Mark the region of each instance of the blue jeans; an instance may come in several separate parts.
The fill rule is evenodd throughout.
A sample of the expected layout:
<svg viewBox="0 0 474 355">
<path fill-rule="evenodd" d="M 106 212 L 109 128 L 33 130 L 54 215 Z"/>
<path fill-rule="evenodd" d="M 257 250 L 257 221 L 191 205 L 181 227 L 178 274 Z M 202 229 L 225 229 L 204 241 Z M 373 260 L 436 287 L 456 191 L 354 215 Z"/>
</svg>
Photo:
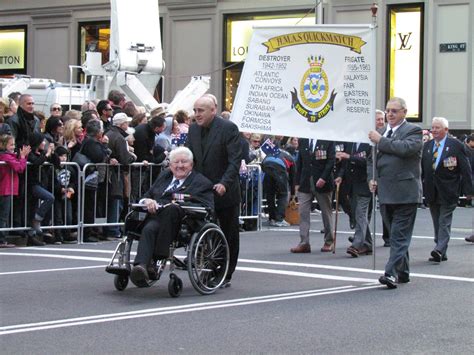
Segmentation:
<svg viewBox="0 0 474 355">
<path fill-rule="evenodd" d="M 50 212 L 54 202 L 54 195 L 45 189 L 40 185 L 34 185 L 31 189 L 32 196 L 34 197 L 33 204 L 36 207 L 37 200 L 41 200 L 41 204 L 36 210 L 34 216 L 34 220 L 42 221 L 45 217 L 48 212 Z"/>
<path fill-rule="evenodd" d="M 8 219 L 10 214 L 11 200 L 11 196 L 7 195 L 3 196 L 0 196 L 0 228 L 6 228 L 8 225 Z M 0 231 L 0 242 L 4 242 L 5 240 L 5 232 Z"/>
<path fill-rule="evenodd" d="M 123 200 L 119 198 L 120 199 L 113 198 L 109 198 L 107 212 L 107 223 L 118 223 L 120 214 L 123 206 Z M 105 228 L 107 237 L 119 237 L 121 233 L 120 232 L 120 226 L 109 226 Z"/>
</svg>

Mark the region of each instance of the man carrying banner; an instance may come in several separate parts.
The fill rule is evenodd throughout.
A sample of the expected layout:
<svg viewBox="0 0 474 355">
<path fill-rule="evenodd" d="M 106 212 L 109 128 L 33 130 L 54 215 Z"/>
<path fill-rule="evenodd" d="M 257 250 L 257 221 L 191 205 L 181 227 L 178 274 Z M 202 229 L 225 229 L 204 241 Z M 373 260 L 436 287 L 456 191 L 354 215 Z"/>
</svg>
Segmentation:
<svg viewBox="0 0 474 355">
<path fill-rule="evenodd" d="M 369 138 L 373 143 L 377 144 L 376 165 L 375 177 L 373 171 L 373 157 L 368 160 L 367 172 L 370 190 L 374 193 L 377 189 L 382 216 L 385 220 L 390 232 L 390 256 L 385 268 L 385 274 L 379 278 L 379 282 L 391 289 L 396 288 L 398 283 L 409 283 L 409 257 L 408 250 L 410 245 L 418 204 L 422 202 L 421 173 L 422 129 L 417 126 L 406 121 L 407 107 L 403 99 L 395 97 L 389 100 L 386 106 L 386 114 L 388 125 L 385 132 L 369 131 Z"/>
<path fill-rule="evenodd" d="M 296 247 L 289 249 L 293 253 L 310 253 L 311 249 L 309 241 L 310 217 L 311 205 L 314 197 L 316 197 L 320 207 L 324 228 L 324 244 L 320 251 L 324 252 L 328 252 L 332 251 L 334 242 L 333 233 L 332 210 L 332 192 L 334 189 L 334 178 L 333 174 L 335 161 L 335 149 L 334 142 L 312 139 L 301 139 L 299 142 L 299 153 L 297 161 L 296 188 L 299 203 L 300 223 L 300 235 L 301 241 Z"/>
</svg>

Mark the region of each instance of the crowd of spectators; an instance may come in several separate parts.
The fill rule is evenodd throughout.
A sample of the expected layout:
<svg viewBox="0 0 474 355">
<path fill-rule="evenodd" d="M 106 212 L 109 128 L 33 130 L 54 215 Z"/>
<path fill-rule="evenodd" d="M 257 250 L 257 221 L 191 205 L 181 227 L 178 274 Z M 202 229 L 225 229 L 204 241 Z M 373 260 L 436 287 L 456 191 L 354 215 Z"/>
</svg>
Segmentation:
<svg viewBox="0 0 474 355">
<path fill-rule="evenodd" d="M 35 110 L 34 98 L 28 94 L 12 93 L 6 98 L 0 98 L 0 197 L 1 205 L 0 228 L 11 229 L 0 233 L 0 247 L 4 248 L 16 246 L 8 241 L 7 235 L 25 237 L 28 245 L 41 246 L 46 244 L 77 243 L 77 224 L 82 202 L 84 206 L 84 223 L 89 225 L 84 231 L 83 242 L 94 242 L 119 238 L 121 233 L 118 224 L 122 221 L 130 199 L 137 200 L 160 170 L 160 165 L 165 164 L 169 151 L 182 144 L 188 131 L 191 118 L 185 111 L 179 111 L 174 115 L 168 114 L 165 105 L 161 105 L 150 114 L 130 101 L 119 91 L 111 90 L 107 100 L 85 101 L 81 106 L 81 110 L 66 110 L 58 103 L 52 103 L 48 115 Z M 85 190 L 79 195 L 79 175 L 84 163 L 81 157 L 93 165 L 85 170 Z M 108 224 L 102 227 L 96 226 L 98 220 Z M 134 147 L 134 140 L 141 142 Z M 78 163 L 79 168 L 70 162 Z"/>
</svg>

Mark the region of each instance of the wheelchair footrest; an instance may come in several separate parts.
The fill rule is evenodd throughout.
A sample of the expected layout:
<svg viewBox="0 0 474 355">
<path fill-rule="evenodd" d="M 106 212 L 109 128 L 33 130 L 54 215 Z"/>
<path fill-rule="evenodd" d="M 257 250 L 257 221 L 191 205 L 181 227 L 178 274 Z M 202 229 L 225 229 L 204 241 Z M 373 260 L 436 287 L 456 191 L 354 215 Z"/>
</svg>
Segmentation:
<svg viewBox="0 0 474 355">
<path fill-rule="evenodd" d="M 113 265 L 108 265 L 106 268 L 106 272 L 117 275 L 124 276 L 128 276 L 130 275 L 130 271 L 128 268 L 124 267 L 117 266 Z"/>
</svg>

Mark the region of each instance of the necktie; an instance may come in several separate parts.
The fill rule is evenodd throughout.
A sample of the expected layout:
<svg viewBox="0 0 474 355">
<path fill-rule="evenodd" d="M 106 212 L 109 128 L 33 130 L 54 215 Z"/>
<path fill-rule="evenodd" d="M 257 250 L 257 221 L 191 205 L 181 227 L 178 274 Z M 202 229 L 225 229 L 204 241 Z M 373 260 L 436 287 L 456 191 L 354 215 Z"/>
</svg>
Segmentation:
<svg viewBox="0 0 474 355">
<path fill-rule="evenodd" d="M 435 170 L 436 168 L 436 163 L 438 156 L 438 154 L 440 143 L 436 141 L 434 143 L 433 155 L 432 162 L 432 169 Z"/>
<path fill-rule="evenodd" d="M 388 133 L 386 137 L 387 138 L 391 138 L 393 132 L 391 128 L 388 132 Z"/>
<path fill-rule="evenodd" d="M 177 179 L 175 179 L 173 183 L 169 186 L 168 187 L 165 191 L 165 193 L 171 193 L 175 192 L 178 188 L 178 186 L 180 181 Z"/>
</svg>

